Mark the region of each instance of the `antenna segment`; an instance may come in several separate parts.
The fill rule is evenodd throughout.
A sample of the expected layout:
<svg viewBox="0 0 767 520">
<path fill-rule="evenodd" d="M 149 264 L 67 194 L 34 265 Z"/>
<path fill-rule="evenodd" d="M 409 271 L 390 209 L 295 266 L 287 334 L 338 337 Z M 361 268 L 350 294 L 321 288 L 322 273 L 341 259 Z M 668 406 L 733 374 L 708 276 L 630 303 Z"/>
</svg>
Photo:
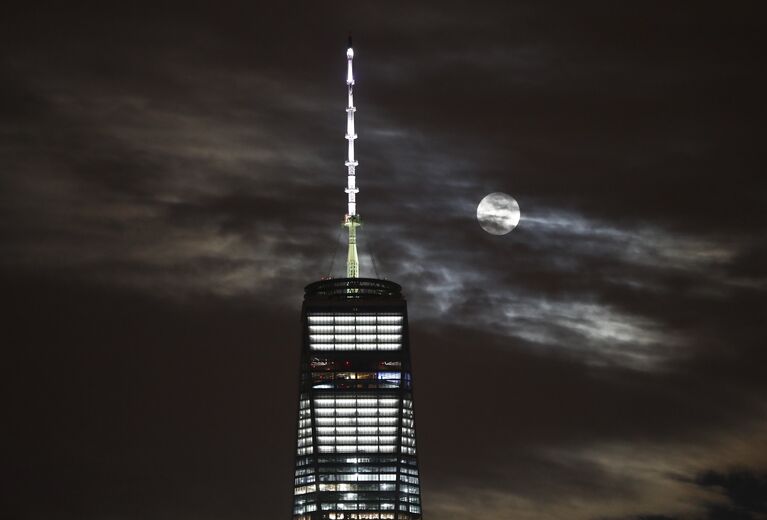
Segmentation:
<svg viewBox="0 0 767 520">
<path fill-rule="evenodd" d="M 345 164 L 347 168 L 347 186 L 344 190 L 347 194 L 347 212 L 344 219 L 344 225 L 348 231 L 347 278 L 359 278 L 359 262 L 356 243 L 356 228 L 362 225 L 356 207 L 356 194 L 360 191 L 356 186 L 356 178 L 355 169 L 358 164 L 354 155 L 354 142 L 357 137 L 354 124 L 354 114 L 356 110 L 353 103 L 353 90 L 354 82 L 352 62 L 354 54 L 352 46 L 351 35 L 348 42 L 347 57 L 347 77 L 346 82 L 348 91 L 347 120 L 346 140 L 348 141 L 348 156 Z"/>
</svg>

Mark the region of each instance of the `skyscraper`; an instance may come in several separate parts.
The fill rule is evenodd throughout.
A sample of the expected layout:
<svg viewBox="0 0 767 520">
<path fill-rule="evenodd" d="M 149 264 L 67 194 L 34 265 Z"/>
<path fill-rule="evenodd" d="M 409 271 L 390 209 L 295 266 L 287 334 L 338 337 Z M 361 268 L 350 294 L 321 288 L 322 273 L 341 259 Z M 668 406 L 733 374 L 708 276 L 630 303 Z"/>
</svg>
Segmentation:
<svg viewBox="0 0 767 520">
<path fill-rule="evenodd" d="M 418 465 L 416 451 L 415 424 L 406 303 L 398 283 L 379 279 L 360 278 L 356 241 L 357 229 L 361 224 L 357 209 L 356 167 L 353 93 L 354 81 L 352 66 L 354 54 L 350 39 L 347 53 L 348 71 L 347 139 L 348 143 L 347 174 L 347 211 L 343 224 L 348 230 L 347 277 L 316 281 L 306 286 L 302 314 L 303 335 L 300 368 L 300 388 L 293 513 L 294 520 L 336 519 L 422 519 Z"/>
</svg>

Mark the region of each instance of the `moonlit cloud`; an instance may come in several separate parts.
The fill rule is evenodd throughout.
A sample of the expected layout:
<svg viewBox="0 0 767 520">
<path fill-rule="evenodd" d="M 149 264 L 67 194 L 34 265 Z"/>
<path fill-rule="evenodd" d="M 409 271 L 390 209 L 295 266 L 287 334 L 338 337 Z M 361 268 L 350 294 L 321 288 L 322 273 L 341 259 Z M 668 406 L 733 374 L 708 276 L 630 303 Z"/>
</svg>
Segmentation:
<svg viewBox="0 0 767 520">
<path fill-rule="evenodd" d="M 299 313 L 304 284 L 343 271 L 345 38 L 350 26 L 355 34 L 361 272 L 398 281 L 408 297 L 415 368 L 424 509 L 429 518 L 720 519 L 713 512 L 760 513 L 736 502 L 726 485 L 762 481 L 765 407 L 763 324 L 767 287 L 763 177 L 758 152 L 761 56 L 752 49 L 759 18 L 745 11 L 582 5 L 577 7 L 491 3 L 466 10 L 450 5 L 275 5 L 235 4 L 215 11 L 203 6 L 54 6 L 33 13 L 22 7 L 7 13 L 0 101 L 0 267 L 7 290 L 12 398 L 11 513 L 23 518 L 258 518 L 285 515 L 290 499 Z M 490 237 L 476 222 L 477 203 L 492 191 L 512 194 L 525 211 L 513 233 Z"/>
</svg>

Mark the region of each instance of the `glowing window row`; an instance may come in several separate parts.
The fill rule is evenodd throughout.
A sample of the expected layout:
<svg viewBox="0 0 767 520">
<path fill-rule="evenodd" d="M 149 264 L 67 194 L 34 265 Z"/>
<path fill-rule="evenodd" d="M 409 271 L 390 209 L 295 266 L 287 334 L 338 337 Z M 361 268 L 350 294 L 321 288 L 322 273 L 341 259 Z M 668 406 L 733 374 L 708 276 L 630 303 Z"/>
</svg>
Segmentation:
<svg viewBox="0 0 767 520">
<path fill-rule="evenodd" d="M 352 442 L 320 442 L 321 445 L 317 448 L 317 453 L 396 453 L 396 447 L 394 442 L 382 442 L 376 437 L 358 437 L 356 441 Z M 302 455 L 313 452 L 306 449 L 311 450 L 314 444 L 311 439 L 298 441 L 298 454 Z M 403 453 L 410 448 L 407 446 L 402 446 Z M 380 449 L 372 449 L 377 446 Z"/>
<path fill-rule="evenodd" d="M 378 444 L 384 445 L 389 444 L 394 444 L 396 437 L 391 433 L 396 433 L 396 431 L 381 432 L 385 434 L 383 436 L 378 433 L 364 434 L 354 434 L 354 432 L 334 432 L 332 428 L 330 431 L 319 431 L 318 444 L 323 445 Z M 313 437 L 303 437 L 298 439 L 297 444 L 298 447 L 311 446 L 313 443 Z M 408 437 L 400 437 L 400 445 L 407 447 L 415 447 L 415 439 Z M 346 435 L 338 435 L 338 433 L 343 433 Z"/>
<path fill-rule="evenodd" d="M 399 415 L 400 409 L 395 407 L 381 408 L 316 408 L 314 412 L 316 416 L 320 417 L 338 416 L 342 417 L 355 416 L 365 416 L 369 417 L 382 416 L 386 416 L 390 417 Z"/>
<path fill-rule="evenodd" d="M 389 503 L 385 502 L 379 503 L 367 503 L 363 502 L 357 503 L 354 502 L 350 503 L 341 502 L 337 503 L 325 503 L 323 502 L 321 506 L 322 510 L 350 511 L 363 510 L 394 510 L 395 508 L 394 503 Z"/>
<path fill-rule="evenodd" d="M 344 492 L 336 493 L 337 496 L 329 497 L 332 500 L 342 500 L 348 503 L 349 501 L 392 500 L 394 497 L 375 491 L 377 492 Z M 410 502 L 409 498 L 406 499 L 400 498 L 400 502 Z"/>
<path fill-rule="evenodd" d="M 308 319 L 310 325 L 350 325 L 401 324 L 403 321 L 403 316 L 398 314 L 337 314 L 333 315 L 327 314 L 309 314 Z"/>
<path fill-rule="evenodd" d="M 309 325 L 309 334 L 385 334 L 402 334 L 402 325 L 397 325 L 379 324 L 377 325 Z"/>
<path fill-rule="evenodd" d="M 387 436 L 380 436 L 374 435 L 364 436 L 355 436 L 319 436 L 317 437 L 319 445 L 340 444 L 393 444 L 397 441 L 397 437 L 393 435 Z"/>
<path fill-rule="evenodd" d="M 337 500 L 344 500 L 344 504 L 349 505 L 360 500 L 379 500 L 384 497 L 377 496 L 375 493 L 343 493 L 339 496 L 333 497 Z M 409 496 L 400 496 L 399 500 L 400 504 L 400 509 L 406 511 L 407 509 L 407 504 L 420 504 L 421 500 L 417 495 L 411 495 Z M 297 502 L 305 503 L 307 500 L 295 499 L 296 504 Z M 364 507 L 360 503 L 360 509 L 371 509 L 368 507 Z M 294 497 L 298 497 L 302 495 L 294 495 Z M 390 500 L 391 500 L 391 497 L 385 497 Z M 306 493 L 302 493 L 304 496 Z M 374 506 L 373 509 L 377 509 Z"/>
<path fill-rule="evenodd" d="M 371 483 L 353 483 L 323 483 L 319 484 L 319 491 L 345 492 L 354 491 L 396 491 L 396 484 L 392 483 L 381 483 L 377 482 Z"/>
<path fill-rule="evenodd" d="M 345 473 L 394 473 L 398 470 L 396 466 L 373 466 L 353 464 L 348 465 L 328 466 L 321 466 L 319 469 L 320 473 L 338 474 Z M 363 459 L 361 456 L 359 459 Z"/>
<path fill-rule="evenodd" d="M 329 513 L 329 520 L 392 520 L 395 518 L 394 513 Z M 302 520 L 301 518 L 296 520 Z"/>
<path fill-rule="evenodd" d="M 392 351 L 399 350 L 403 347 L 401 343 L 310 343 L 310 350 L 323 351 Z"/>
<path fill-rule="evenodd" d="M 331 445 L 318 447 L 317 452 L 325 454 L 340 453 L 338 454 L 345 453 L 396 453 L 396 446 L 392 445 L 386 446 L 374 445 L 339 445 L 335 446 Z"/>
<path fill-rule="evenodd" d="M 316 398 L 314 401 L 314 407 L 351 407 L 355 406 L 360 407 L 371 407 L 380 406 L 384 407 L 395 406 L 399 404 L 400 400 L 396 398 L 320 398 Z M 409 401 L 405 400 L 403 403 L 407 408 Z"/>
<path fill-rule="evenodd" d="M 377 458 L 365 457 L 349 457 L 341 459 L 330 457 L 332 458 L 321 458 L 317 460 L 321 464 L 337 463 L 356 464 L 369 464 L 375 462 L 387 462 L 392 463 L 396 462 L 396 458 L 386 458 L 384 461 Z M 414 464 L 414 463 L 404 460 L 400 461 L 404 464 Z"/>
<path fill-rule="evenodd" d="M 312 377 L 314 381 L 337 380 L 400 380 L 402 377 L 402 373 L 398 371 L 357 372 L 344 372 L 340 371 L 336 372 L 328 371 L 324 371 L 320 372 L 312 372 Z"/>
<path fill-rule="evenodd" d="M 354 473 L 352 474 L 331 474 L 322 476 L 321 481 L 326 482 L 380 482 L 378 481 L 387 482 L 396 482 L 396 473 L 382 473 L 378 474 L 372 473 Z"/>
<path fill-rule="evenodd" d="M 392 435 L 397 433 L 397 427 L 366 427 L 318 427 L 316 430 L 319 435 Z"/>
<path fill-rule="evenodd" d="M 356 425 L 365 426 L 375 426 L 373 425 L 387 426 L 396 425 L 399 420 L 395 417 L 365 417 L 331 418 L 319 417 L 315 420 L 318 426 L 352 426 Z"/>
<path fill-rule="evenodd" d="M 402 341 L 402 334 L 377 334 L 310 334 L 309 337 L 311 343 L 360 343 L 398 343 Z"/>
</svg>

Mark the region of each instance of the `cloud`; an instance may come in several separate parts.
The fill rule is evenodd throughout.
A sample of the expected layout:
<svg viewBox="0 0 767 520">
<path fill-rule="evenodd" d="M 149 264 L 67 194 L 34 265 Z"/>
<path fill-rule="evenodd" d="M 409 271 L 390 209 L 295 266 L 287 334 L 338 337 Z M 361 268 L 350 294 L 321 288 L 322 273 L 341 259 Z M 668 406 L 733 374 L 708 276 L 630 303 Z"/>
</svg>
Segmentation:
<svg viewBox="0 0 767 520">
<path fill-rule="evenodd" d="M 19 7 L 7 12 L 0 89 L 0 268 L 12 314 L 15 404 L 17 508 L 26 517 L 250 518 L 282 515 L 289 502 L 298 328 L 294 327 L 304 284 L 343 270 L 344 42 L 350 26 L 355 33 L 362 270 L 402 282 L 410 305 L 425 511 L 446 518 L 651 518 L 757 514 L 736 500 L 737 466 L 759 479 L 767 463 L 758 456 L 765 440 L 754 425 L 764 418 L 765 221 L 762 201 L 767 190 L 757 150 L 760 55 L 754 52 L 759 18 L 742 11 L 589 5 L 489 4 L 468 8 L 456 5 L 312 5 L 148 6 L 65 5 L 34 13 Z M 483 232 L 474 217 L 478 201 L 496 190 L 514 195 L 523 209 L 516 230 L 500 238 Z"/>
</svg>

